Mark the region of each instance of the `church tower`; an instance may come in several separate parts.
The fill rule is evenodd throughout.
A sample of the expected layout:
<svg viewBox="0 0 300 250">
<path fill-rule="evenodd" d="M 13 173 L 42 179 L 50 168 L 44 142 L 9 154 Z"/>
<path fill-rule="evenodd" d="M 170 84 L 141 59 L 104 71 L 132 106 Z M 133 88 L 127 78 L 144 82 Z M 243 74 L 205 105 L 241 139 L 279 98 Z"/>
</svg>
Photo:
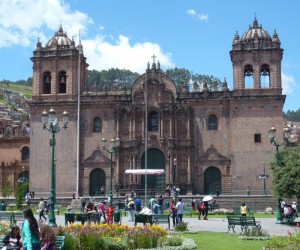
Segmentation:
<svg viewBox="0 0 300 250">
<path fill-rule="evenodd" d="M 33 93 L 32 100 L 67 100 L 73 100 L 77 98 L 78 84 L 78 71 L 79 57 L 82 53 L 82 44 L 75 48 L 75 43 L 73 39 L 69 39 L 66 33 L 60 25 L 59 31 L 55 32 L 54 37 L 50 39 L 43 48 L 40 41 L 38 41 L 32 58 L 33 64 Z M 85 74 L 87 65 L 85 57 L 81 56 L 80 69 L 81 70 L 80 75 L 81 90 L 85 89 L 86 81 L 85 83 L 86 76 Z"/>
<path fill-rule="evenodd" d="M 282 94 L 281 71 L 281 63 L 283 51 L 280 46 L 280 41 L 275 30 L 272 38 L 267 31 L 265 31 L 255 18 L 252 26 L 250 25 L 248 30 L 240 38 L 237 31 L 234 37 L 232 48 L 230 52 L 231 59 L 233 66 L 233 78 L 234 90 L 248 89 L 253 89 L 256 93 L 260 91 L 264 94 Z"/>
<path fill-rule="evenodd" d="M 81 43 L 76 46 L 74 40 L 69 39 L 61 26 L 50 40 L 44 46 L 38 41 L 32 57 L 33 67 L 33 76 L 32 99 L 29 103 L 31 119 L 31 128 L 30 149 L 34 156 L 30 160 L 30 187 L 43 197 L 49 196 L 51 160 L 51 144 L 52 146 L 51 134 L 47 130 L 43 129 L 41 115 L 44 111 L 49 112 L 50 109 L 54 109 L 60 123 L 56 124 L 58 127 L 62 127 L 62 115 L 65 110 L 69 113 L 69 121 L 67 125 L 67 130 L 63 129 L 56 137 L 55 142 L 55 162 L 56 170 L 57 197 L 67 193 L 71 193 L 76 186 L 77 164 L 77 143 L 76 145 L 78 127 L 77 123 L 78 115 L 78 90 L 80 85 L 80 94 L 82 94 L 86 86 L 86 70 L 88 65 L 84 56 Z"/>
</svg>

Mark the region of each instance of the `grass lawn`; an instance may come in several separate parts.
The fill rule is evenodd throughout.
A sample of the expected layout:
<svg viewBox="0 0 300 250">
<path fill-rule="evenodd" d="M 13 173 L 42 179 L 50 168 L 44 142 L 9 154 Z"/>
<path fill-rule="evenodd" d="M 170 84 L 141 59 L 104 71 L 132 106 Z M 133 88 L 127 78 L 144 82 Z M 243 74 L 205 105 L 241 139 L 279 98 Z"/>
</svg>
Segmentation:
<svg viewBox="0 0 300 250">
<path fill-rule="evenodd" d="M 228 234 L 224 233 L 206 232 L 200 232 L 196 234 L 185 234 L 184 237 L 193 239 L 196 243 L 198 247 L 197 249 L 206 250 L 230 250 L 235 249 L 240 250 L 238 249 L 247 250 L 262 250 L 264 245 L 265 245 L 266 241 L 243 240 L 238 240 L 239 234 Z"/>
</svg>

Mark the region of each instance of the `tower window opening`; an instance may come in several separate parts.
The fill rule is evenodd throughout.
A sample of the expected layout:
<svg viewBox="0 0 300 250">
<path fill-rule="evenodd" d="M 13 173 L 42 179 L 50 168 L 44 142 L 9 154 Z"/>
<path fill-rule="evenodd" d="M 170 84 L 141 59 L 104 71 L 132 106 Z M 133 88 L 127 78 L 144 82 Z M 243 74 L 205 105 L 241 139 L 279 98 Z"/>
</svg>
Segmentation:
<svg viewBox="0 0 300 250">
<path fill-rule="evenodd" d="M 63 71 L 59 73 L 59 93 L 66 93 L 66 79 L 67 81 L 66 73 L 67 72 Z"/>
<path fill-rule="evenodd" d="M 245 88 L 253 88 L 254 86 L 253 68 L 251 65 L 246 65 L 248 66 L 245 66 L 244 70 L 244 74 Z"/>
<path fill-rule="evenodd" d="M 260 80 L 261 84 L 261 88 L 269 88 L 270 86 L 270 69 L 268 65 L 263 65 L 261 68 Z"/>
<path fill-rule="evenodd" d="M 51 73 L 49 72 L 45 72 L 43 76 L 43 94 L 51 94 Z"/>
</svg>

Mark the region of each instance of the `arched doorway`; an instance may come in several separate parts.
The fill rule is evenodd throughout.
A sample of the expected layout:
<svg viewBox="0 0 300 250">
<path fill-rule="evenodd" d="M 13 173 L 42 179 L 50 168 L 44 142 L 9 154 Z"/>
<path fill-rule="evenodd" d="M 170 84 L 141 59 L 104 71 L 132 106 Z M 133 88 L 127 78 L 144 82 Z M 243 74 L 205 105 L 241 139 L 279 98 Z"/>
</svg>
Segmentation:
<svg viewBox="0 0 300 250">
<path fill-rule="evenodd" d="M 18 183 L 30 182 L 29 181 L 29 171 L 23 171 L 19 174 L 18 179 Z"/>
<path fill-rule="evenodd" d="M 90 191 L 89 189 L 90 195 L 96 196 L 100 196 L 101 194 L 101 188 L 102 186 L 106 187 L 106 176 L 104 170 L 97 168 L 98 169 L 94 169 L 90 174 Z"/>
<path fill-rule="evenodd" d="M 147 150 L 147 168 L 150 169 L 164 169 L 165 171 L 165 157 L 162 151 L 161 150 L 152 148 Z M 150 189 L 160 190 L 164 190 L 165 186 L 165 175 L 147 175 L 147 188 Z M 141 180 L 141 188 L 145 188 L 145 175 L 142 175 Z M 143 169 L 145 169 L 145 152 L 142 156 L 142 160 L 141 167 Z"/>
<path fill-rule="evenodd" d="M 207 194 L 215 194 L 217 190 L 221 193 L 221 173 L 219 169 L 215 167 L 210 167 L 208 168 L 207 168 L 204 174 L 204 193 Z"/>
</svg>

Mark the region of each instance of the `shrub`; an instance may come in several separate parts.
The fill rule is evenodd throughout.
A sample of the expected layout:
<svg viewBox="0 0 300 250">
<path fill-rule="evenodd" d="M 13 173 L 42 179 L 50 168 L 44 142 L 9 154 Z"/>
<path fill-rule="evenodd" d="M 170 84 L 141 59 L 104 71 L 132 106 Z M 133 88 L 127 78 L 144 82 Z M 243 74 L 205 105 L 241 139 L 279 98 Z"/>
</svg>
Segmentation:
<svg viewBox="0 0 300 250">
<path fill-rule="evenodd" d="M 75 225 L 70 225 L 69 227 L 65 227 L 63 232 L 62 228 L 58 230 L 61 234 L 65 234 L 66 238 L 65 245 L 65 250 L 78 250 L 76 249 L 85 250 L 96 250 L 100 249 L 107 250 L 116 250 L 144 248 L 155 248 L 158 246 L 162 245 L 166 235 L 166 230 L 160 226 L 130 227 L 125 225 L 107 224 L 89 225 L 85 226 L 77 224 Z"/>
<path fill-rule="evenodd" d="M 244 231 L 243 235 L 240 236 L 239 239 L 244 240 L 269 240 L 271 238 L 268 232 L 264 230 L 261 230 L 261 228 L 249 227 Z"/>
<path fill-rule="evenodd" d="M 183 242 L 183 239 L 181 235 L 171 235 L 171 236 L 166 238 L 166 240 L 165 245 L 170 246 L 181 246 Z"/>
<path fill-rule="evenodd" d="M 277 249 L 300 249 L 300 226 L 298 222 L 297 224 L 293 231 L 292 232 L 288 231 L 287 234 L 287 236 L 273 236 L 270 241 L 269 240 L 266 244 L 266 248 Z"/>
<path fill-rule="evenodd" d="M 188 223 L 186 222 L 181 222 L 177 224 L 174 228 L 175 231 L 187 231 L 187 227 Z"/>
</svg>

